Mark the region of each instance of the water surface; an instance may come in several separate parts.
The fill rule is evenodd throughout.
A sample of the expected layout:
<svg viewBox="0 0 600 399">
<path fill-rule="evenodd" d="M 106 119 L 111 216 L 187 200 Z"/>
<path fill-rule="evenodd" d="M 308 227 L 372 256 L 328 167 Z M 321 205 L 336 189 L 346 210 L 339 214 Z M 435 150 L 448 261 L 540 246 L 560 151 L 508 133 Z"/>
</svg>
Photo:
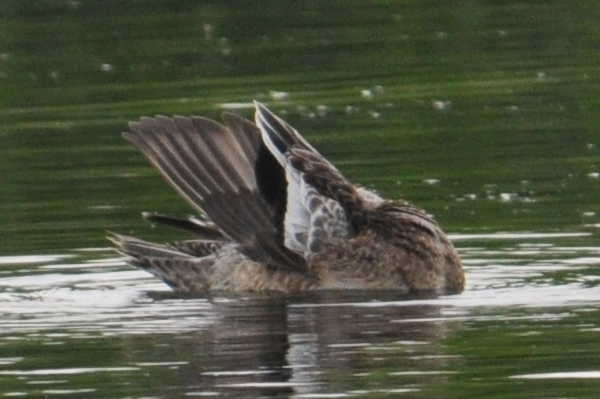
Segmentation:
<svg viewBox="0 0 600 399">
<path fill-rule="evenodd" d="M 600 314 L 598 225 L 600 188 L 597 6 L 595 2 L 390 1 L 298 2 L 279 1 L 125 2 L 60 1 L 28 2 L 0 1 L 0 174 L 0 395 L 6 397 L 187 397 L 202 396 L 327 398 L 332 397 L 485 398 L 595 398 L 600 374 L 599 348 Z M 294 125 L 351 179 L 390 197 L 405 198 L 428 210 L 451 235 L 464 261 L 468 284 L 463 295 L 437 298 L 402 298 L 392 293 L 330 292 L 291 298 L 260 296 L 182 297 L 143 272 L 128 268 L 103 237 L 108 230 L 160 240 L 182 238 L 176 232 L 147 226 L 139 215 L 144 210 L 184 216 L 192 212 L 120 136 L 128 121 L 152 114 L 206 115 L 216 119 L 225 110 L 250 117 L 253 98 L 265 102 Z"/>
</svg>

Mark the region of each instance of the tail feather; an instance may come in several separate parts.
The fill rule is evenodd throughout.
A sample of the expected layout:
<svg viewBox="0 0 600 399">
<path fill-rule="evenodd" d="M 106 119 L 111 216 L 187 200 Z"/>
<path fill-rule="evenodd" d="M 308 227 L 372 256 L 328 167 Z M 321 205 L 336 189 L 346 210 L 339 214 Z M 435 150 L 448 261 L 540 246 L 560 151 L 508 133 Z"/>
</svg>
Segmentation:
<svg viewBox="0 0 600 399">
<path fill-rule="evenodd" d="M 173 242 L 167 245 L 167 247 L 177 250 L 194 257 L 203 257 L 215 254 L 226 244 L 224 241 L 218 240 L 189 240 L 185 241 L 179 241 Z"/>
<path fill-rule="evenodd" d="M 155 213 L 144 212 L 142 214 L 144 218 L 150 222 L 169 226 L 192 233 L 197 236 L 203 239 L 214 240 L 226 240 L 222 233 L 217 226 L 212 223 L 193 218 L 185 219 L 177 218 Z"/>
<path fill-rule="evenodd" d="M 121 253 L 128 256 L 141 259 L 147 259 L 167 257 L 189 257 L 189 255 L 184 254 L 177 250 L 169 248 L 165 245 L 148 242 L 134 237 L 109 232 L 110 235 L 106 237 L 117 246 Z"/>
<path fill-rule="evenodd" d="M 118 247 L 119 252 L 127 256 L 127 263 L 152 274 L 176 290 L 191 292 L 200 292 L 209 290 L 211 286 L 211 276 L 214 271 L 216 260 L 214 255 L 198 257 L 182 252 L 176 248 L 149 242 L 128 236 L 111 233 L 107 238 Z"/>
</svg>

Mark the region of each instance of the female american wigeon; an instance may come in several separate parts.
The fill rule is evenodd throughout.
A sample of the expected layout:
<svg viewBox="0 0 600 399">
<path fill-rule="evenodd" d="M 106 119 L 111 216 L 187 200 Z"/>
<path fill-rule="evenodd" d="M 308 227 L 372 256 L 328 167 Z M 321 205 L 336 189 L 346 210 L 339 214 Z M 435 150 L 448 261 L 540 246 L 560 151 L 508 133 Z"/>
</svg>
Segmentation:
<svg viewBox="0 0 600 399">
<path fill-rule="evenodd" d="M 255 124 L 235 114 L 224 114 L 225 126 L 203 117 L 145 118 L 129 124 L 131 132 L 124 133 L 124 137 L 139 149 L 177 192 L 202 215 L 202 219 L 182 220 L 154 214 L 143 214 L 150 221 L 179 227 L 194 233 L 197 238 L 163 245 L 121 235 L 111 237 L 130 264 L 153 274 L 177 291 L 188 292 L 231 291 L 275 291 L 290 293 L 319 289 L 392 289 L 402 293 L 456 294 L 463 290 L 465 281 L 460 259 L 451 242 L 435 221 L 423 211 L 404 201 L 385 200 L 372 192 L 352 184 L 293 128 L 261 104 L 256 102 Z"/>
</svg>

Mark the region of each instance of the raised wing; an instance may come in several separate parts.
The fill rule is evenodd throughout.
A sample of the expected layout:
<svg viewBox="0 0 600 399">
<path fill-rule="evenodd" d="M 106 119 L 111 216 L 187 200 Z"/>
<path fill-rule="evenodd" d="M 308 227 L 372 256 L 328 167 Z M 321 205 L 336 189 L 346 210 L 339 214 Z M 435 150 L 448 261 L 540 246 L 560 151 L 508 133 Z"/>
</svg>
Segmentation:
<svg viewBox="0 0 600 399">
<path fill-rule="evenodd" d="M 320 252 L 324 243 L 347 237 L 356 232 L 355 219 L 362 207 L 362 199 L 350 182 L 330 163 L 302 138 L 298 132 L 260 103 L 255 102 L 256 108 L 256 123 L 262 134 L 263 141 L 278 164 L 283 168 L 287 185 L 285 195 L 278 195 L 280 203 L 275 208 L 284 214 L 278 216 L 283 221 L 285 246 L 307 258 L 312 254 Z"/>
<path fill-rule="evenodd" d="M 239 244 L 242 252 L 253 259 L 264 262 L 276 267 L 307 273 L 305 260 L 284 246 L 275 216 L 275 210 L 263 197 L 258 187 L 254 170 L 259 152 L 264 152 L 260 131 L 254 124 L 236 115 L 226 113 L 224 117 L 227 127 L 205 118 L 177 116 L 173 118 L 158 116 L 154 118 L 143 118 L 138 122 L 130 123 L 131 132 L 126 132 L 122 135 L 138 148 L 167 181 L 189 204 L 215 224 L 223 234 Z"/>
</svg>

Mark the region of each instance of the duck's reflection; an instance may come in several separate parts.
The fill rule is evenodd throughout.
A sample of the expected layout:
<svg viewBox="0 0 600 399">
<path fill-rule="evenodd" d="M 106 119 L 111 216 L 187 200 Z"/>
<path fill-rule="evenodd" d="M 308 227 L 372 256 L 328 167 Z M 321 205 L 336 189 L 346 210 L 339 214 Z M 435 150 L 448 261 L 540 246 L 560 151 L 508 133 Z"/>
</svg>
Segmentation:
<svg viewBox="0 0 600 399">
<path fill-rule="evenodd" d="M 214 300 L 215 323 L 205 330 L 178 335 L 148 336 L 154 345 L 165 349 L 142 351 L 146 360 L 153 356 L 165 357 L 165 351 L 171 353 L 169 359 L 188 362 L 175 371 L 173 377 L 179 380 L 177 389 L 181 394 L 196 395 L 226 394 L 230 396 L 302 397 L 317 394 L 344 394 L 376 391 L 383 392 L 401 389 L 415 390 L 446 376 L 452 357 L 442 352 L 438 341 L 447 334 L 448 323 L 443 316 L 443 309 L 430 305 L 405 304 L 401 302 L 373 302 L 363 297 L 342 297 L 329 295 L 290 301 L 282 298 L 262 298 L 226 300 Z M 160 389 L 176 389 L 161 384 L 159 375 L 155 380 Z"/>
<path fill-rule="evenodd" d="M 282 299 L 272 299 L 270 300 L 249 300 L 229 302 L 214 302 L 215 310 L 219 316 L 218 321 L 213 330 L 212 353 L 210 371 L 204 371 L 204 375 L 213 377 L 212 384 L 216 391 L 234 389 L 241 393 L 253 389 L 260 396 L 279 396 L 283 394 L 291 395 L 295 392 L 289 384 L 293 371 L 289 366 L 287 355 L 290 348 L 287 303 Z"/>
</svg>

